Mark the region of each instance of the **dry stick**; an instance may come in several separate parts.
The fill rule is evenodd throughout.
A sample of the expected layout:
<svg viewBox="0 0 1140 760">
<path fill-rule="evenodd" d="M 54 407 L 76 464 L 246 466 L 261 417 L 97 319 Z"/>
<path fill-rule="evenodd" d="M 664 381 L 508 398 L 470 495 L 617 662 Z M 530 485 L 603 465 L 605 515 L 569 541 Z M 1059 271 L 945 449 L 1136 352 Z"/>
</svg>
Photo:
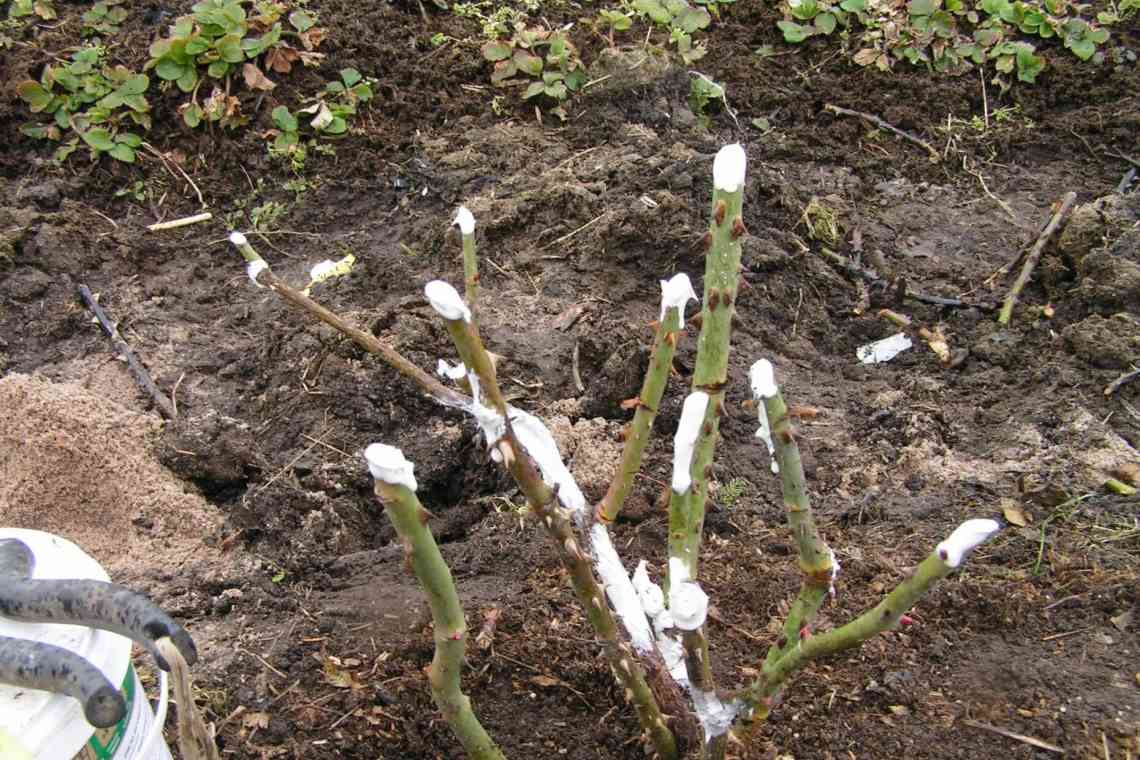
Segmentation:
<svg viewBox="0 0 1140 760">
<path fill-rule="evenodd" d="M 975 308 L 985 311 L 993 311 L 997 309 L 997 305 L 981 302 L 964 301 L 960 299 L 936 296 L 918 291 L 913 291 L 908 288 L 904 290 L 903 297 L 922 303 L 953 308 Z M 890 283 L 870 270 L 862 268 L 844 258 L 838 254 L 827 249 L 821 249 L 821 255 L 830 262 L 852 276 L 858 277 L 872 284 L 877 284 L 889 287 Z"/>
<path fill-rule="evenodd" d="M 415 383 L 424 392 L 438 402 L 446 406 L 464 408 L 469 405 L 469 398 L 447 387 L 412 363 L 390 346 L 369 333 L 353 326 L 338 315 L 279 279 L 240 233 L 235 233 L 231 240 L 249 264 L 255 283 L 273 291 L 287 302 L 333 327 L 369 352 L 378 355 L 390 366 Z"/>
<path fill-rule="evenodd" d="M 1065 750 L 1060 747 L 1026 735 L 1015 733 L 999 727 L 967 719 L 960 721 L 965 725 L 994 733 L 1004 737 L 1009 738 L 1046 751 L 1059 754 L 1064 754 Z"/>
<path fill-rule="evenodd" d="M 925 141 L 888 123 L 877 116 L 836 106 L 831 104 L 825 104 L 824 109 L 838 115 L 856 117 L 894 134 L 926 150 L 930 155 L 932 162 L 941 162 L 941 157 L 937 150 Z"/>
<path fill-rule="evenodd" d="M 1036 266 L 1048 242 L 1060 227 L 1063 220 L 1075 203 L 1077 197 L 1075 192 L 1069 192 L 1064 197 L 1060 206 L 1053 215 L 1023 262 L 1022 269 L 1010 290 L 999 313 L 998 322 L 1004 326 L 1009 324 L 1013 309 L 1022 290 L 1029 281 Z"/>
<path fill-rule="evenodd" d="M 111 341 L 114 348 L 126 362 L 130 371 L 141 388 L 151 397 L 160 413 L 167 419 L 174 420 L 176 415 L 172 402 L 154 383 L 146 369 L 142 365 L 118 331 L 117 326 L 110 319 L 87 286 L 81 283 L 78 288 L 78 292 L 90 311 L 94 314 L 104 332 Z"/>
<path fill-rule="evenodd" d="M 178 742 L 180 752 L 184 760 L 219 760 L 220 756 L 212 732 L 207 727 L 203 718 L 194 701 L 192 685 L 188 664 L 179 649 L 169 637 L 162 637 L 155 642 L 157 649 L 171 666 L 171 680 L 177 708 Z"/>
<path fill-rule="evenodd" d="M 178 228 L 206 221 L 212 220 L 212 213 L 208 212 L 204 212 L 199 214 L 169 221 L 152 224 L 147 227 L 148 231 L 160 231 Z"/>
<path fill-rule="evenodd" d="M 1124 385 L 1140 377 L 1140 369 L 1135 369 L 1125 373 L 1113 381 L 1105 388 L 1103 392 L 1105 396 L 1111 396 Z"/>
</svg>

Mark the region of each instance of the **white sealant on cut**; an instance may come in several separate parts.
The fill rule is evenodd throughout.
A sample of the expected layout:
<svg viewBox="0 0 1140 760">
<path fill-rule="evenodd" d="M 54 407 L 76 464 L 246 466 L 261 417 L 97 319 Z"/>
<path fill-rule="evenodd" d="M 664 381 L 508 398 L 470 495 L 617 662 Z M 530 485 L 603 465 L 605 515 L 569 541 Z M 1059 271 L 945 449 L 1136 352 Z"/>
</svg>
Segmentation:
<svg viewBox="0 0 1140 760">
<path fill-rule="evenodd" d="M 435 373 L 441 377 L 455 381 L 462 379 L 467 375 L 467 368 L 462 362 L 453 365 L 443 359 L 438 359 Z"/>
<path fill-rule="evenodd" d="M 678 308 L 682 328 L 685 323 L 684 309 L 689 300 L 699 300 L 686 273 L 680 273 L 668 280 L 661 280 L 662 300 L 659 321 L 664 322 L 668 308 Z"/>
<path fill-rule="evenodd" d="M 234 246 L 241 247 L 248 245 L 247 237 L 242 233 L 238 231 L 234 231 L 229 236 L 229 240 Z"/>
<path fill-rule="evenodd" d="M 372 477 L 392 485 L 400 485 L 406 487 L 413 492 L 417 490 L 417 483 L 413 474 L 414 464 L 405 458 L 401 449 L 389 445 L 378 443 L 373 443 L 367 447 L 364 453 Z"/>
<path fill-rule="evenodd" d="M 256 286 L 260 288 L 264 287 L 257 279 L 260 273 L 268 269 L 267 263 L 262 259 L 258 259 L 247 264 L 247 274 L 252 283 Z"/>
<path fill-rule="evenodd" d="M 1001 530 L 1001 525 L 994 519 L 971 519 L 966 521 L 953 531 L 949 537 L 937 545 L 936 551 L 941 559 L 951 568 L 957 568 L 970 552 Z"/>
<path fill-rule="evenodd" d="M 474 233 L 475 227 L 475 219 L 471 211 L 464 206 L 460 206 L 456 214 L 453 224 L 457 225 L 463 235 L 470 235 Z"/>
<path fill-rule="evenodd" d="M 625 628 L 636 651 L 644 654 L 654 649 L 654 639 L 638 594 L 615 549 L 608 531 L 603 524 L 595 523 L 590 532 L 591 547 L 594 558 L 594 563 L 608 599 Z"/>
<path fill-rule="evenodd" d="M 695 712 L 703 730 L 706 743 L 728 731 L 744 706 L 738 701 L 722 702 L 714 691 L 703 691 L 692 688 L 691 693 Z"/>
<path fill-rule="evenodd" d="M 829 580 L 829 595 L 834 599 L 836 595 L 836 590 L 835 583 L 841 570 L 840 564 L 834 551 L 829 547 L 829 554 L 831 565 Z"/>
<path fill-rule="evenodd" d="M 692 484 L 690 469 L 691 470 L 695 446 L 707 408 L 709 395 L 701 390 L 688 395 L 683 404 L 680 420 L 674 438 L 674 453 L 672 483 L 672 490 L 679 494 L 687 492 Z"/>
<path fill-rule="evenodd" d="M 311 268 L 309 277 L 312 282 L 319 282 L 328 278 L 337 269 L 338 263 L 327 259 L 316 264 Z"/>
<path fill-rule="evenodd" d="M 529 413 L 508 405 L 508 413 L 514 433 L 519 442 L 537 465 L 547 486 L 556 487 L 559 501 L 570 510 L 576 521 L 580 522 L 590 515 L 586 500 L 574 478 L 564 463 L 552 434 L 542 421 Z"/>
<path fill-rule="evenodd" d="M 713 171 L 714 185 L 716 189 L 726 192 L 736 192 L 743 184 L 745 179 L 747 158 L 743 148 L 738 142 L 721 147 L 714 160 Z"/>
<path fill-rule="evenodd" d="M 703 625 L 707 616 L 708 597 L 698 583 L 692 580 L 688 569 L 683 560 L 675 557 L 669 559 L 670 584 L 669 599 L 669 610 L 675 627 L 687 631 L 693 631 Z"/>
<path fill-rule="evenodd" d="M 689 684 L 683 645 L 679 637 L 665 632 L 674 627 L 673 617 L 664 604 L 664 594 L 659 585 L 651 581 L 648 575 L 646 560 L 641 560 L 635 571 L 632 582 L 638 594 L 644 612 L 652 621 L 656 646 L 671 676 L 680 686 L 687 688 Z"/>
<path fill-rule="evenodd" d="M 904 333 L 898 333 L 885 338 L 859 347 L 856 352 L 857 357 L 862 364 L 877 364 L 889 361 L 904 351 L 912 348 L 913 344 L 910 338 Z"/>
<path fill-rule="evenodd" d="M 433 280 L 425 286 L 424 293 L 433 309 L 444 319 L 453 321 L 458 320 L 470 322 L 471 312 L 455 288 L 445 281 L 439 280 Z"/>
</svg>

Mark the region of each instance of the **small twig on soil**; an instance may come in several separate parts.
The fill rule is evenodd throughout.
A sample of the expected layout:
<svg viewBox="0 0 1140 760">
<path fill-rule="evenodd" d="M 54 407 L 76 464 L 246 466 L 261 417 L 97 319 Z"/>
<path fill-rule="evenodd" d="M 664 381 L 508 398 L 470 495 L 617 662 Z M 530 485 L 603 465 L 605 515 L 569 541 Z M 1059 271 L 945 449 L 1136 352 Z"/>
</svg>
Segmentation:
<svg viewBox="0 0 1140 760">
<path fill-rule="evenodd" d="M 1105 387 L 1104 392 L 1104 396 L 1110 396 L 1118 390 L 1124 385 L 1140 377 L 1140 369 L 1134 369 L 1122 375 Z"/>
<path fill-rule="evenodd" d="M 1077 629 L 1058 633 L 1043 637 L 1040 641 L 1045 642 L 1052 641 L 1077 635 L 1090 631 L 1092 628 L 1085 628 Z"/>
<path fill-rule="evenodd" d="M 1121 159 L 1132 165 L 1133 167 L 1140 168 L 1140 161 L 1127 155 L 1107 150 L 1104 150 L 1105 155 Z"/>
<path fill-rule="evenodd" d="M 1130 168 L 1123 176 L 1116 189 L 1117 194 L 1122 195 L 1127 192 L 1136 179 L 1137 175 L 1137 168 Z"/>
<path fill-rule="evenodd" d="M 569 239 L 575 235 L 583 231 L 593 225 L 607 215 L 608 212 L 604 212 L 596 217 L 568 233 L 546 245 L 544 249 L 553 247 Z"/>
<path fill-rule="evenodd" d="M 1086 139 L 1075 130 L 1070 128 L 1069 132 L 1079 140 L 1085 147 L 1093 158 L 1099 158 L 1099 156 Z"/>
<path fill-rule="evenodd" d="M 824 109 L 838 115 L 857 117 L 916 145 L 927 151 L 931 158 L 931 162 L 941 162 L 941 155 L 930 144 L 918 137 L 896 127 L 874 115 L 844 108 L 829 104 L 825 104 Z"/>
<path fill-rule="evenodd" d="M 171 160 L 147 142 L 142 144 L 147 150 L 158 158 L 169 171 L 169 165 L 173 165 L 195 192 L 200 205 L 204 208 L 208 205 L 204 202 L 203 196 L 199 188 L 186 172 L 176 162 Z"/>
<path fill-rule="evenodd" d="M 580 350 L 579 343 L 576 341 L 574 345 L 572 356 L 572 376 L 575 386 L 579 393 L 585 392 L 585 387 L 582 381 L 580 373 Z"/>
<path fill-rule="evenodd" d="M 931 295 L 906 288 L 903 297 L 923 303 L 939 306 L 957 308 L 975 308 L 985 311 L 994 311 L 997 307 L 991 304 L 980 302 L 970 302 L 957 299 Z M 889 287 L 890 283 L 870 270 L 862 268 L 844 258 L 838 254 L 824 248 L 820 254 L 827 260 L 847 273 L 873 284 L 878 284 Z"/>
<path fill-rule="evenodd" d="M 176 412 L 171 402 L 162 391 L 157 388 L 146 369 L 142 365 L 118 331 L 117 325 L 113 323 L 87 286 L 81 283 L 78 288 L 78 292 L 90 311 L 94 314 L 101 328 L 111 341 L 114 348 L 126 362 L 131 373 L 141 388 L 151 397 L 162 416 L 171 420 L 176 419 Z"/>
<path fill-rule="evenodd" d="M 177 419 L 177 392 L 185 376 L 185 372 L 180 374 L 178 379 L 174 384 L 171 394 L 171 404 L 173 417 Z"/>
<path fill-rule="evenodd" d="M 1021 223 L 1017 218 L 1012 209 L 1006 202 L 992 193 L 989 189 L 982 174 L 978 172 L 966 169 L 967 172 L 975 177 L 979 182 L 986 196 L 996 203 L 1007 215 L 1016 226 L 1021 227 Z"/>
<path fill-rule="evenodd" d="M 969 726 L 994 733 L 1029 745 L 1050 752 L 1060 754 L 1064 754 L 1065 750 L 1058 746 L 1048 743 L 1036 738 L 1012 732 L 1002 728 L 979 722 L 967 719 L 962 721 L 963 724 Z"/>
<path fill-rule="evenodd" d="M 209 212 L 205 212 L 199 214 L 169 221 L 157 223 L 148 226 L 147 229 L 152 232 L 172 229 L 190 225 L 210 220 L 213 215 Z"/>
<path fill-rule="evenodd" d="M 1048 242 L 1059 229 L 1062 222 L 1075 203 L 1077 196 L 1075 192 L 1068 192 L 1026 257 L 1021 271 L 1010 290 L 999 314 L 998 321 L 1003 326 L 1008 325 L 1011 318 L 1013 309 L 1022 290 L 1029 280 Z"/>
</svg>

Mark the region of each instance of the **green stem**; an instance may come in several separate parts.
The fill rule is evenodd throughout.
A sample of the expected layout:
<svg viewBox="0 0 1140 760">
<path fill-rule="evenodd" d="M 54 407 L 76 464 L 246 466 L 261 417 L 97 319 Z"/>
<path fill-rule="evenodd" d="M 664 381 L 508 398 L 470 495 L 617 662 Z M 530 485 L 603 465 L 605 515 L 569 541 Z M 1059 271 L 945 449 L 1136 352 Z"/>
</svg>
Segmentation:
<svg viewBox="0 0 1140 760">
<path fill-rule="evenodd" d="M 465 286 L 465 300 L 472 314 L 471 320 L 477 331 L 478 319 L 478 309 L 479 277 L 476 251 L 475 234 L 472 232 L 468 234 L 462 234 L 462 250 Z"/>
<path fill-rule="evenodd" d="M 405 546 L 409 562 L 429 601 L 434 625 L 435 652 L 428 674 L 434 700 L 470 758 L 474 760 L 504 760 L 503 754 L 487 734 L 472 710 L 470 700 L 461 690 L 461 674 L 465 653 L 467 626 L 452 576 L 427 525 L 428 515 L 413 492 L 407 486 L 390 484 L 378 479 L 375 483 L 375 492 Z"/>
<path fill-rule="evenodd" d="M 711 469 L 723 409 L 732 325 L 740 273 L 741 239 L 745 231 L 742 217 L 743 183 L 731 192 L 714 187 L 710 228 L 705 237 L 708 245 L 701 316 L 701 329 L 697 345 L 697 355 L 691 389 L 707 392 L 710 398 L 701 432 L 697 442 L 692 469 L 693 477 L 693 496 L 688 508 L 685 542 L 685 552 L 691 576 L 694 580 L 698 577 L 698 558 L 701 544 Z"/>
<path fill-rule="evenodd" d="M 790 609 L 779 640 L 768 652 L 766 664 L 775 662 L 796 646 L 802 632 L 811 625 L 831 585 L 834 565 L 833 554 L 820 535 L 813 517 L 801 457 L 785 402 L 778 388 L 774 387 L 774 392 L 771 396 L 756 398 L 757 403 L 763 403 L 770 427 L 776 462 L 779 468 L 783 498 L 790 530 L 797 543 L 800 568 L 803 574 L 801 588 Z"/>
<path fill-rule="evenodd" d="M 792 675 L 814 660 L 856 647 L 879 633 L 896 627 L 900 619 L 931 587 L 954 569 L 934 552 L 921 562 L 912 575 L 903 581 L 877 605 L 845 625 L 822 634 L 799 638 L 778 658 L 764 663 L 760 677 L 740 695 L 751 710 L 753 720 L 766 718 L 773 698 Z"/>
<path fill-rule="evenodd" d="M 677 343 L 677 337 L 681 330 L 681 312 L 683 308 L 671 307 L 666 310 L 665 319 L 658 326 L 649 366 L 642 388 L 637 400 L 637 409 L 629 428 L 618 470 L 605 495 L 595 510 L 596 518 L 605 523 L 612 523 L 619 513 L 632 487 L 634 479 L 640 468 L 645 448 L 667 384 Z"/>
<path fill-rule="evenodd" d="M 493 409 L 506 420 L 504 440 L 500 445 L 505 464 L 526 498 L 533 513 L 538 516 L 556 548 L 560 559 L 568 572 L 574 593 L 584 608 L 615 676 L 624 691 L 626 699 L 634 705 L 640 723 L 661 760 L 672 760 L 678 757 L 675 738 L 648 683 L 642 663 L 622 640 L 618 627 L 597 580 L 589 556 L 581 547 L 566 511 L 555 507 L 555 492 L 545 484 L 540 473 L 517 439 L 510 425 L 507 406 L 497 383 L 490 358 L 470 323 L 462 319 L 445 319 L 448 331 L 465 365 L 479 377 L 481 389 Z"/>
</svg>

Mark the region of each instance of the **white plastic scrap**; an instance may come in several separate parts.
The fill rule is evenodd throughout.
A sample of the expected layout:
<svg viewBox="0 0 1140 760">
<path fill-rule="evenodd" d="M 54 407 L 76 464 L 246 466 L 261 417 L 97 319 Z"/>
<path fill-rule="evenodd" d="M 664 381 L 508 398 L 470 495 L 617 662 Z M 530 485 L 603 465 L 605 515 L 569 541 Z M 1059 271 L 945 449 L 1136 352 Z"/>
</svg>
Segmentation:
<svg viewBox="0 0 1140 760">
<path fill-rule="evenodd" d="M 662 301 L 659 319 L 663 324 L 668 308 L 677 308 L 682 326 L 685 322 L 684 310 L 687 303 L 690 299 L 699 300 L 686 273 L 680 273 L 668 280 L 661 280 L 662 296 Z"/>
<path fill-rule="evenodd" d="M 457 381 L 467 376 L 467 368 L 462 362 L 452 365 L 444 359 L 439 359 L 437 363 L 436 372 L 439 376 L 453 381 Z"/>
<path fill-rule="evenodd" d="M 473 234 L 475 227 L 475 220 L 471 211 L 464 206 L 460 206 L 457 211 L 455 219 L 453 223 L 459 227 L 462 234 L 467 235 Z"/>
<path fill-rule="evenodd" d="M 704 391 L 697 391 L 688 395 L 683 404 L 680 420 L 674 438 L 674 453 L 672 483 L 672 490 L 680 494 L 685 493 L 692 486 L 691 469 L 695 446 L 707 408 L 709 397 Z"/>
<path fill-rule="evenodd" d="M 957 568 L 966 556 L 975 548 L 1001 530 L 1001 525 L 994 519 L 971 519 L 966 521 L 953 531 L 949 537 L 937 545 L 936 552 L 950 568 Z"/>
<path fill-rule="evenodd" d="M 743 185 L 746 171 L 746 155 L 742 146 L 738 142 L 721 147 L 714 160 L 713 171 L 714 185 L 716 189 L 726 192 L 735 192 Z"/>
<path fill-rule="evenodd" d="M 654 649 L 654 639 L 636 589 L 625 569 L 613 545 L 607 527 L 597 522 L 591 529 L 590 533 L 592 550 L 596 567 L 607 597 L 624 626 L 636 651 L 640 653 L 648 653 Z"/>
<path fill-rule="evenodd" d="M 670 558 L 670 571 L 669 609 L 675 627 L 685 631 L 692 631 L 701 627 L 706 620 L 708 608 L 708 597 L 699 584 L 691 579 L 684 562 L 677 558 Z"/>
<path fill-rule="evenodd" d="M 384 444 L 374 443 L 367 447 L 364 453 L 373 478 L 394 485 L 402 485 L 414 492 L 418 487 L 413 473 L 414 464 L 406 459 L 399 448 Z"/>
<path fill-rule="evenodd" d="M 856 354 L 860 362 L 864 364 L 877 364 L 889 361 L 904 351 L 913 347 L 911 339 L 904 333 L 898 333 L 886 338 L 858 347 Z"/>
<path fill-rule="evenodd" d="M 445 281 L 439 280 L 433 280 L 425 285 L 424 292 L 432 307 L 440 316 L 447 320 L 461 320 L 470 322 L 471 312 L 455 288 Z"/>
</svg>

